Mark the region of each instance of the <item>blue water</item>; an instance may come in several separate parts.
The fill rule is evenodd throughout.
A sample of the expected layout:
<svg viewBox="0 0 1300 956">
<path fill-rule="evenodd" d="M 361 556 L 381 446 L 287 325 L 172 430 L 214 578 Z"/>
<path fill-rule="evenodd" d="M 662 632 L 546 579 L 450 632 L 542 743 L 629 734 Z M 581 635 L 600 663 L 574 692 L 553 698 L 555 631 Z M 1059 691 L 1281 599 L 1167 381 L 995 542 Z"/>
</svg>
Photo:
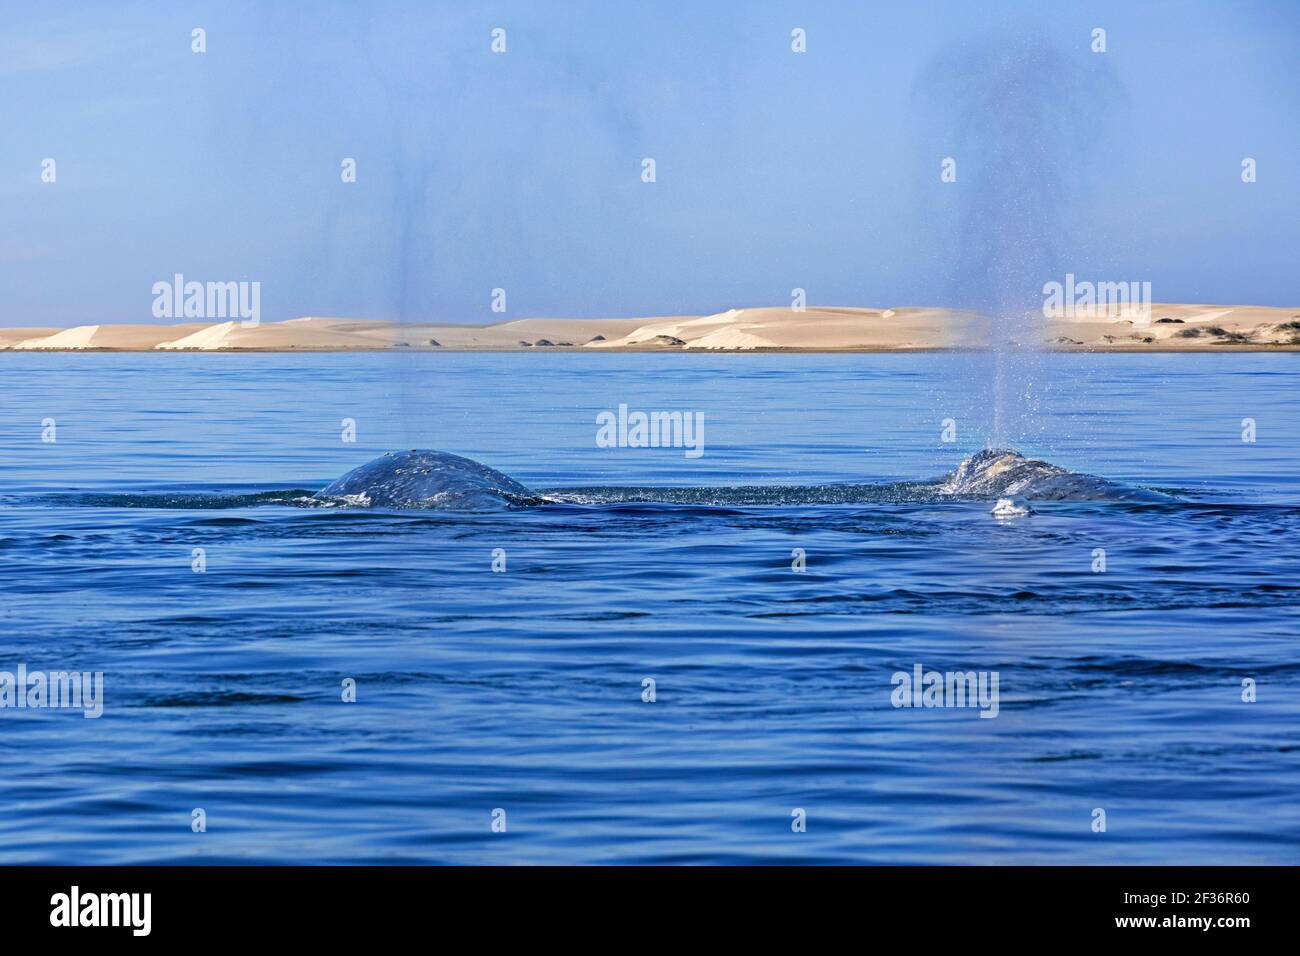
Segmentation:
<svg viewBox="0 0 1300 956">
<path fill-rule="evenodd" d="M 0 669 L 103 671 L 104 716 L 65 710 L 0 710 L 0 863 L 1193 863 L 1300 863 L 1300 366 L 1295 355 L 1041 356 L 1033 390 L 999 436 L 988 419 L 989 359 L 956 355 L 9 355 L 0 356 Z M 1172 502 L 1041 502 L 1029 518 L 997 522 L 981 501 L 897 500 L 810 504 L 788 485 L 888 483 L 937 476 L 994 439 L 1067 468 L 1173 494 Z M 478 459 L 538 490 L 586 489 L 573 503 L 479 513 L 305 507 L 295 500 L 386 450 L 436 448 Z M 706 450 L 596 448 L 596 414 L 616 407 L 704 412 Z M 993 720 L 970 708 L 893 708 L 891 674 L 924 669 L 998 671 L 1001 709 Z M 711 488 L 663 494 L 673 503 L 622 500 L 618 488 Z M 956 420 L 957 441 L 940 441 L 943 418 Z M 806 550 L 807 572 L 791 571 L 793 548 Z M 1257 441 L 1242 442 L 1242 418 L 1256 420 Z M 1256 680 L 1257 702 L 1242 702 L 1242 679 Z M 760 504 L 751 486 L 787 487 Z M 357 702 L 341 701 L 343 679 L 356 680 Z M 193 809 L 206 811 L 207 832 L 191 832 Z M 791 831 L 793 809 L 806 810 L 807 832 Z M 191 570 L 193 548 L 206 549 L 206 572 Z M 44 418 L 55 419 L 57 441 L 41 442 Z M 642 702 L 643 678 L 656 680 L 656 701 Z M 1106 573 L 1092 573 L 1095 548 L 1106 550 Z M 491 831 L 495 808 L 506 810 L 506 832 Z M 1106 832 L 1092 832 L 1095 808 L 1106 811 Z"/>
</svg>

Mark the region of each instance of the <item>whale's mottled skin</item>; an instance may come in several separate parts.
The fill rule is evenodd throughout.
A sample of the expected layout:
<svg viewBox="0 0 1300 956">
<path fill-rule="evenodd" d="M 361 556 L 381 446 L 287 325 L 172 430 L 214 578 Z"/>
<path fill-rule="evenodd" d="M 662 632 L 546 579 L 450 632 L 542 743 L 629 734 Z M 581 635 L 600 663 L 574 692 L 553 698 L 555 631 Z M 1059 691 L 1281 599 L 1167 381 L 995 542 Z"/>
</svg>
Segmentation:
<svg viewBox="0 0 1300 956">
<path fill-rule="evenodd" d="M 936 490 L 941 495 L 966 497 L 1011 498 L 1017 497 L 1032 500 L 1164 500 L 1165 496 L 1142 489 L 1121 485 L 1096 476 L 1073 473 L 1044 461 L 1027 458 L 1009 449 L 986 449 L 962 461 L 958 468 L 937 482 Z"/>
<path fill-rule="evenodd" d="M 425 508 L 467 510 L 540 503 L 541 499 L 527 488 L 504 474 L 471 459 L 438 451 L 413 449 L 408 451 L 390 452 L 343 475 L 316 494 L 315 498 L 355 505 L 395 508 Z"/>
</svg>

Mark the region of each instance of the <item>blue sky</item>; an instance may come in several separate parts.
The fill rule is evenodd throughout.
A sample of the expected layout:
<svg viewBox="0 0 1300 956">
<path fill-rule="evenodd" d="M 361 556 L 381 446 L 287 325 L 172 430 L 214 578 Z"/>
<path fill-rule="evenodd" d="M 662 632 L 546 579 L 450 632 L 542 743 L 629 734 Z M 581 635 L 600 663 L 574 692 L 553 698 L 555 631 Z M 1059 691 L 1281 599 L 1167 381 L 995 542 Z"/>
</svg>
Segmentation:
<svg viewBox="0 0 1300 956">
<path fill-rule="evenodd" d="M 536 315 L 594 316 L 693 313 L 788 302 L 794 287 L 821 305 L 961 304 L 990 297 L 981 277 L 1016 258 L 1030 281 L 1080 277 L 1151 281 L 1156 300 L 1300 305 L 1300 4 L 1287 0 L 1235 3 L 558 3 L 9 4 L 0 33 L 0 325 L 151 321 L 152 285 L 181 271 L 188 279 L 261 281 L 265 320 L 309 314 L 476 323 Z M 958 182 L 940 182 L 940 162 L 957 158 Z M 357 183 L 340 182 L 342 158 L 357 159 Z M 190 52 L 192 28 L 207 30 L 207 53 Z M 1257 160 L 1258 182 L 1241 183 L 1242 158 Z M 507 53 L 490 52 L 492 28 L 506 29 Z M 807 53 L 790 51 L 792 28 L 807 30 Z M 506 315 L 489 310 L 495 287 L 507 289 Z M 1090 51 L 1092 28 L 1106 29 L 1107 52 Z M 656 159 L 657 182 L 641 182 L 642 158 Z M 41 183 L 41 161 L 57 160 L 57 182 Z"/>
</svg>

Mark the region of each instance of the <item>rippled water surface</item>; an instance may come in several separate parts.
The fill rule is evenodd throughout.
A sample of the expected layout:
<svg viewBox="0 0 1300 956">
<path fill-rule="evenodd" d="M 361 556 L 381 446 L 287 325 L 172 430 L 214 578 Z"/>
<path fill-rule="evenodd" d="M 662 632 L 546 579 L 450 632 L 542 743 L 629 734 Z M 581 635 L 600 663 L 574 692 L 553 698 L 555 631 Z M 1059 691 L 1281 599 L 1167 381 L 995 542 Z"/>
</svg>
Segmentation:
<svg viewBox="0 0 1300 956">
<path fill-rule="evenodd" d="M 1300 366 L 1295 355 L 1044 356 L 1012 435 L 987 433 L 984 358 L 948 355 L 0 355 L 0 669 L 103 671 L 104 716 L 57 710 L 0 709 L 0 863 L 366 862 L 424 863 L 747 862 L 886 863 L 1300 862 Z M 472 512 L 303 507 L 300 499 L 384 450 L 438 448 L 479 460 L 558 500 L 538 507 Z M 1169 494 L 1168 501 L 1035 502 L 1036 515 L 1005 522 L 989 517 L 990 504 L 879 491 L 942 474 L 993 439 L 1070 469 Z M 993 720 L 970 708 L 894 708 L 892 674 L 919 665 L 939 671 L 998 671 L 1001 707 Z M 704 413 L 706 450 L 597 448 L 596 414 L 619 407 Z M 791 832 L 793 809 L 806 810 L 807 832 Z M 506 833 L 491 832 L 493 809 L 506 810 Z M 357 702 L 341 701 L 343 679 L 356 680 Z M 193 809 L 206 811 L 207 832 L 191 832 Z M 945 418 L 955 422 L 957 442 L 940 441 Z M 805 551 L 807 571 L 791 571 L 793 549 Z M 643 679 L 654 678 L 657 700 L 642 702 Z M 1106 810 L 1106 833 L 1093 832 L 1094 809 Z M 1255 681 L 1257 701 L 1242 702 L 1244 679 Z M 57 441 L 42 442 L 43 420 L 53 419 Z"/>
</svg>

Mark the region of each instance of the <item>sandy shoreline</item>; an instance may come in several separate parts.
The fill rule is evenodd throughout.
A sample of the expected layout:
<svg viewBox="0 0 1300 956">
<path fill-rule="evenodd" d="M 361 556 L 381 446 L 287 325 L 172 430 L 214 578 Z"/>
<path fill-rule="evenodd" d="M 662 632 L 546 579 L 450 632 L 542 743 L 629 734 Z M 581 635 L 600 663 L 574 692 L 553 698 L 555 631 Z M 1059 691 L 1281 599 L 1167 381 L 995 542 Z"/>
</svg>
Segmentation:
<svg viewBox="0 0 1300 956">
<path fill-rule="evenodd" d="M 987 321 L 971 313 L 932 307 L 864 308 L 746 308 L 708 315 L 602 319 L 522 319 L 487 325 L 396 323 L 345 318 L 308 317 L 247 327 L 236 321 L 153 324 L 99 324 L 67 328 L 0 328 L 0 351 L 21 352 L 395 352 L 663 352 L 846 353 L 984 351 L 996 346 L 1066 352 L 1199 352 L 1300 350 L 1300 308 L 1174 304 L 1155 304 L 1149 317 L 1120 315 L 1083 319 L 1043 319 L 1030 341 L 991 340 Z"/>
</svg>

